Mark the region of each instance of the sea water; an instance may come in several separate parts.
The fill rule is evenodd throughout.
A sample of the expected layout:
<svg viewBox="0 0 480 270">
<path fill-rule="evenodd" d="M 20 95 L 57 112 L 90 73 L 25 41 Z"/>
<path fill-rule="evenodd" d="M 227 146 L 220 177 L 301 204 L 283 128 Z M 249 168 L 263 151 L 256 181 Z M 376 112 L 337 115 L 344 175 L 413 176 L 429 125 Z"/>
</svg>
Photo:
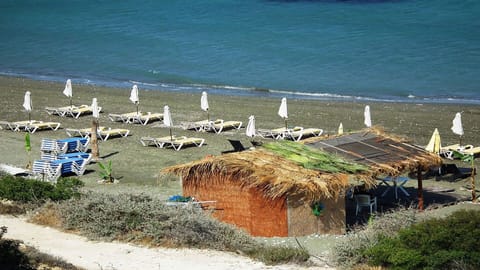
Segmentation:
<svg viewBox="0 0 480 270">
<path fill-rule="evenodd" d="M 138 84 L 140 88 L 173 91 L 202 91 L 230 95 L 288 96 L 302 98 L 372 101 L 480 103 L 480 0 L 343 0 L 305 1 L 259 0 L 199 0 L 195 1 L 173 0 L 118 1 L 114 0 L 1 0 L 0 5 L 0 74 L 24 76 L 41 80 L 64 81 L 70 77 L 74 83 L 94 84 L 130 88 L 132 84 Z"/>
</svg>

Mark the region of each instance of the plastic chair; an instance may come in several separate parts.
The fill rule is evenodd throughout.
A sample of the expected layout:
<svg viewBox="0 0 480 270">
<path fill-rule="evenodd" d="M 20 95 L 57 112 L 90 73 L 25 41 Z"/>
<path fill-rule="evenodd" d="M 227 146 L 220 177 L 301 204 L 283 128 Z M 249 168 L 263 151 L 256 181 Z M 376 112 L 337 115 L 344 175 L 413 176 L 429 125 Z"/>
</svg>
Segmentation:
<svg viewBox="0 0 480 270">
<path fill-rule="evenodd" d="M 377 198 L 375 197 L 371 198 L 370 195 L 364 194 L 359 194 L 354 196 L 356 203 L 356 215 L 357 215 L 361 212 L 362 208 L 369 208 L 371 214 L 372 214 L 374 210 L 376 213 L 377 209 Z"/>
</svg>

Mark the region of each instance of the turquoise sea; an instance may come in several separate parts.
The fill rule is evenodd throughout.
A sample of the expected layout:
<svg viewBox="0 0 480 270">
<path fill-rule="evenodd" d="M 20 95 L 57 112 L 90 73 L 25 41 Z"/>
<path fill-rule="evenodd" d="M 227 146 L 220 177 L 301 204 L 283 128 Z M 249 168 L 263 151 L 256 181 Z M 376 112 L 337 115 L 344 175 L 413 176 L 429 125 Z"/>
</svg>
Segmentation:
<svg viewBox="0 0 480 270">
<path fill-rule="evenodd" d="M 40 80 L 63 81 L 70 77 L 74 83 L 105 85 L 129 88 L 135 83 L 142 89 L 219 93 L 229 95 L 285 96 L 304 99 L 323 99 L 480 104 L 480 0 L 342 0 L 292 1 L 272 0 L 199 0 L 195 1 L 169 0 L 122 1 L 104 0 L 1 0 L 0 8 L 0 74 L 24 76 Z"/>
</svg>

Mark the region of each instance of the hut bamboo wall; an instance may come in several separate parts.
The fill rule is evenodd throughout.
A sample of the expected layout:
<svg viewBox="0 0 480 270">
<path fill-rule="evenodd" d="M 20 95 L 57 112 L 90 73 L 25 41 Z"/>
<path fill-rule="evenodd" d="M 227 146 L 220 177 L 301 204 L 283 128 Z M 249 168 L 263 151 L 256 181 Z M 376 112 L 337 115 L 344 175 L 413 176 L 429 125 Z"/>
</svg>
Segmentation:
<svg viewBox="0 0 480 270">
<path fill-rule="evenodd" d="M 274 199 L 266 198 L 261 191 L 251 188 L 242 187 L 239 185 L 240 181 L 233 179 L 223 179 L 221 184 L 213 179 L 202 179 L 205 184 L 200 186 L 191 184 L 195 181 L 184 181 L 182 182 L 184 196 L 192 196 L 201 201 L 216 201 L 215 206 L 215 211 L 212 213 L 214 217 L 224 222 L 232 224 L 244 229 L 251 235 L 268 237 L 279 236 L 284 237 L 288 236 L 288 226 L 286 200 L 282 197 Z M 209 186 L 208 182 L 212 183 Z"/>
</svg>

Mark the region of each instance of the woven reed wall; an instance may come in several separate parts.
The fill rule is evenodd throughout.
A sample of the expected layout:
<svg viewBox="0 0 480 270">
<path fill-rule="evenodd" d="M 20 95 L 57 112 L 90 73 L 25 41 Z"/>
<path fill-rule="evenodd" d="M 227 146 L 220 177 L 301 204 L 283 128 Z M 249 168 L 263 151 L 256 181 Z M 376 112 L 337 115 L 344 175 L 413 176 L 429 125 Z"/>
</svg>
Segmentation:
<svg viewBox="0 0 480 270">
<path fill-rule="evenodd" d="M 259 190 L 242 188 L 238 183 L 231 179 L 228 180 L 216 181 L 212 179 L 202 179 L 206 184 L 198 186 L 189 185 L 189 181 L 183 181 L 183 196 L 192 196 L 201 201 L 216 201 L 215 211 L 213 211 L 213 216 L 221 221 L 232 224 L 244 229 L 250 234 L 254 236 L 272 237 L 275 236 L 288 236 L 288 229 L 286 200 L 281 198 L 274 200 L 266 199 Z"/>
</svg>

